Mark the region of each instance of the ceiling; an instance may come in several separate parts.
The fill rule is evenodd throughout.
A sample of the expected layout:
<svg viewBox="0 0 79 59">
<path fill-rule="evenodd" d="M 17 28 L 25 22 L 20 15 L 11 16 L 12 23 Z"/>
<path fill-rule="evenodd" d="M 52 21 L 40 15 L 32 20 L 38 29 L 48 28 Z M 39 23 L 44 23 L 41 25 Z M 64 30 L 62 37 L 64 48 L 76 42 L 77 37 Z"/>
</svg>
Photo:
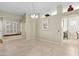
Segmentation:
<svg viewBox="0 0 79 59">
<path fill-rule="evenodd" d="M 74 6 L 78 6 L 79 4 L 79 3 L 74 2 L 76 3 L 71 3 L 67 2 L 69 3 L 65 2 L 61 3 L 63 2 L 0 2 L 0 10 L 6 11 L 12 13 L 16 14 L 17 15 L 23 15 L 24 13 L 31 14 L 35 13 L 44 14 L 46 13 L 55 11 L 57 6 L 61 4 L 63 6 L 65 7 L 63 8 L 66 8 L 68 4 L 73 4 Z"/>
</svg>

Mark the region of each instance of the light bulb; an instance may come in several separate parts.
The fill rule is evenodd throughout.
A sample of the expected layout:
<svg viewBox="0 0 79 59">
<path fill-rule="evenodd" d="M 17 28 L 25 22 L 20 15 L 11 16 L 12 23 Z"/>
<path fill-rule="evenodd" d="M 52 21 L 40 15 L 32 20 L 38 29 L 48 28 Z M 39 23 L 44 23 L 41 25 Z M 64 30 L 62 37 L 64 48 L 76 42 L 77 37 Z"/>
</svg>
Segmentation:
<svg viewBox="0 0 79 59">
<path fill-rule="evenodd" d="M 32 16 L 31 14 L 31 18 L 38 18 L 38 15 L 33 14 Z"/>
</svg>

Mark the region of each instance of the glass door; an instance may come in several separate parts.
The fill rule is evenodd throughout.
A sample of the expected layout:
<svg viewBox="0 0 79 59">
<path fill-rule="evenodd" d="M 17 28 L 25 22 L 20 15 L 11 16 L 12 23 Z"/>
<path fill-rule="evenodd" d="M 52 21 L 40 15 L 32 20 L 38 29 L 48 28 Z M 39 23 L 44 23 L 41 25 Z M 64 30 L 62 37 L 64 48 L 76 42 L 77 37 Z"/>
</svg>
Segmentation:
<svg viewBox="0 0 79 59">
<path fill-rule="evenodd" d="M 79 39 L 79 16 L 77 15 L 72 15 L 74 16 L 70 16 L 63 18 L 63 38 L 65 39 L 74 40 Z"/>
</svg>

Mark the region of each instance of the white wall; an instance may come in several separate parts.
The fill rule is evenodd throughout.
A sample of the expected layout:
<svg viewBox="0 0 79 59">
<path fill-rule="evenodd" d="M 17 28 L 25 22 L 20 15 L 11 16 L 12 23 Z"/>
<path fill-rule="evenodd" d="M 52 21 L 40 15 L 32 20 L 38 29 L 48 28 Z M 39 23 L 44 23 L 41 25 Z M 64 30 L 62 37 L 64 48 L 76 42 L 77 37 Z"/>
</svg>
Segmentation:
<svg viewBox="0 0 79 59">
<path fill-rule="evenodd" d="M 62 25 L 61 20 L 61 16 L 56 16 L 58 15 L 54 16 L 42 19 L 38 19 L 38 34 L 37 34 L 39 39 L 51 41 L 55 42 L 53 41 L 57 42 L 61 42 L 62 37 L 61 36 L 62 32 L 61 34 L 61 23 Z M 42 30 L 42 20 L 48 20 L 48 30 L 46 31 Z"/>
<path fill-rule="evenodd" d="M 26 17 L 25 22 L 25 30 L 26 36 L 26 40 L 32 39 L 36 39 L 36 24 L 37 26 L 36 21 L 38 19 L 33 19 L 29 16 L 31 15 L 27 15 L 25 14 Z"/>
<path fill-rule="evenodd" d="M 30 28 L 31 33 L 30 31 L 31 36 L 30 34 L 31 38 L 32 39 L 36 39 L 36 24 L 37 26 L 36 21 L 38 19 L 32 19 L 31 17 Z"/>
<path fill-rule="evenodd" d="M 27 27 L 25 27 L 26 21 L 26 17 L 25 13 L 22 17 L 21 24 L 21 33 L 22 31 L 21 35 L 22 33 L 22 38 L 25 39 L 26 39 L 26 32 L 25 28 Z"/>
<path fill-rule="evenodd" d="M 62 6 L 60 5 L 58 6 L 57 7 L 57 15 L 51 16 L 44 18 L 42 18 L 38 19 L 38 21 L 37 26 L 38 24 L 37 29 L 38 27 L 37 32 L 38 32 L 37 35 L 38 39 L 46 40 L 52 42 L 56 42 L 60 43 L 61 42 L 63 38 L 63 34 L 62 23 Z M 42 30 L 42 20 L 48 20 L 48 30 L 47 31 L 45 30 L 46 31 Z"/>
</svg>

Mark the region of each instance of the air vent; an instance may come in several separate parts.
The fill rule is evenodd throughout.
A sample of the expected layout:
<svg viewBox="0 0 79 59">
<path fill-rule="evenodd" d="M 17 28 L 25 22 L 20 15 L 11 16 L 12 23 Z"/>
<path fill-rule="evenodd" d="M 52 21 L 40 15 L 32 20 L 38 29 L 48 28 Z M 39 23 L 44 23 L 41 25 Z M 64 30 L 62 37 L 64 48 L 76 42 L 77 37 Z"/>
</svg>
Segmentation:
<svg viewBox="0 0 79 59">
<path fill-rule="evenodd" d="M 51 15 L 47 14 L 45 16 L 47 17 Z"/>
</svg>

